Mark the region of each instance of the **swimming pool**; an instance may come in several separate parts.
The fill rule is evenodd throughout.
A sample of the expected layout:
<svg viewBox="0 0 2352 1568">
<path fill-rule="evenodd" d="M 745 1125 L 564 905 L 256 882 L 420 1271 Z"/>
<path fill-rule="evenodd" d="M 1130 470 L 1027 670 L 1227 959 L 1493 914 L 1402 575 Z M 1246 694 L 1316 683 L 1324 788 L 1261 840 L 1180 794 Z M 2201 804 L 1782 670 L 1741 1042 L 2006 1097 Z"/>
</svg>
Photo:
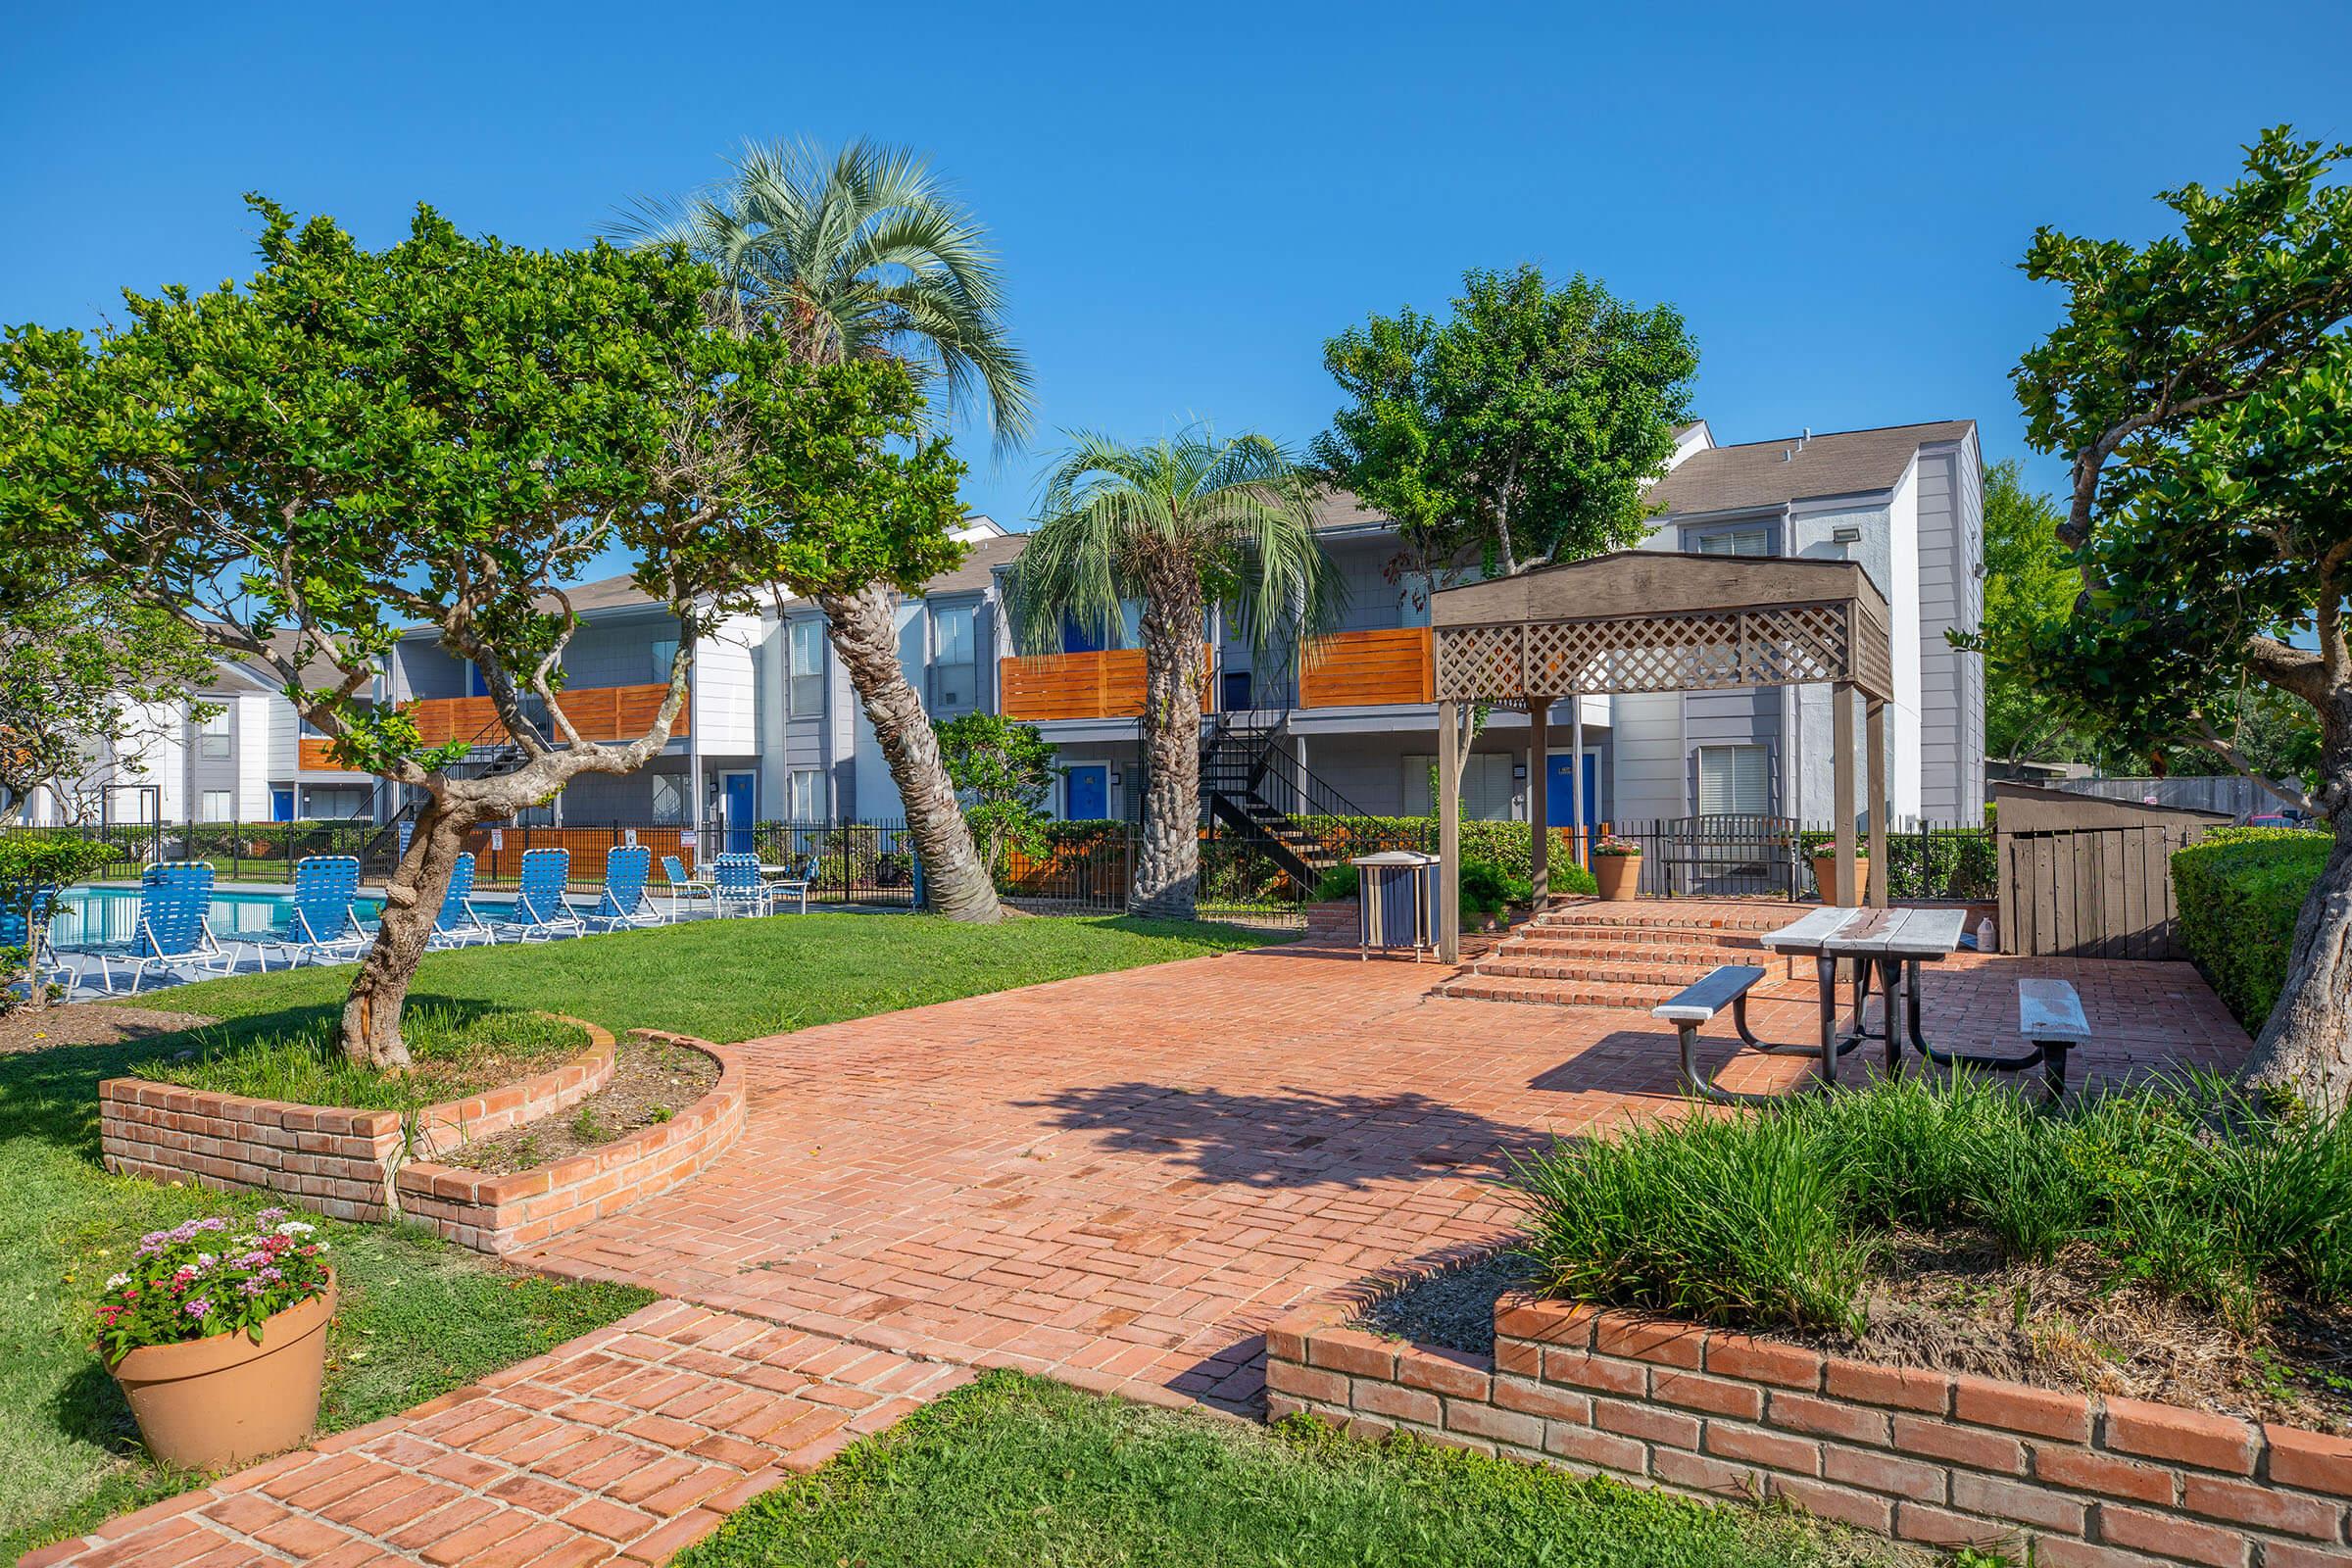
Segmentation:
<svg viewBox="0 0 2352 1568">
<path fill-rule="evenodd" d="M 136 935 L 140 891 L 137 887 L 98 886 L 65 890 L 51 925 L 51 943 L 59 949 L 129 942 Z M 217 941 L 251 940 L 267 936 L 281 926 L 292 902 L 290 892 L 214 890 L 206 921 Z M 372 924 L 381 909 L 381 899 L 364 896 L 354 904 L 362 924 Z"/>
</svg>

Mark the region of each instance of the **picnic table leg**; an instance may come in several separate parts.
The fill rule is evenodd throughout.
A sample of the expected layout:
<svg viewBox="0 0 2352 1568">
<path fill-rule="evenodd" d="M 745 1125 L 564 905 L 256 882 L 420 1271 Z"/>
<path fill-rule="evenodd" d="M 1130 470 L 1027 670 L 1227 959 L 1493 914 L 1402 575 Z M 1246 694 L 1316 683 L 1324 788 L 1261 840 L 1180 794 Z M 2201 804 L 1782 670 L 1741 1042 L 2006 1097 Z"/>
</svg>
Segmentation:
<svg viewBox="0 0 2352 1568">
<path fill-rule="evenodd" d="M 1837 1081 L 1837 1071 L 1839 1049 L 1838 1022 L 1838 990 L 1836 958 L 1825 953 L 1816 956 L 1820 1018 L 1821 1075 L 1825 1083 L 1834 1085 Z"/>
</svg>

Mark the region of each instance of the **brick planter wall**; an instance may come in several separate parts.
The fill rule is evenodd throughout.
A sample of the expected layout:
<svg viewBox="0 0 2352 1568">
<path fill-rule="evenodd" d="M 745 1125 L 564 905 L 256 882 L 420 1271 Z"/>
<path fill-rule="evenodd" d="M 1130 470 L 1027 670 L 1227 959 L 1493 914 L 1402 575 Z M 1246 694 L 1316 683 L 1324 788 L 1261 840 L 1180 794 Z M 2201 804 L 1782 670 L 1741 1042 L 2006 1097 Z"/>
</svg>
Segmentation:
<svg viewBox="0 0 2352 1568">
<path fill-rule="evenodd" d="M 332 1218 L 379 1220 L 388 1213 L 387 1173 L 404 1154 L 401 1111 L 331 1108 L 208 1092 L 133 1078 L 113 1078 L 100 1084 L 100 1131 L 104 1164 L 109 1171 L 163 1181 L 185 1181 L 220 1190 L 267 1192 Z M 418 1114 L 417 1153 L 443 1152 L 472 1138 L 493 1136 L 526 1120 L 569 1107 L 603 1086 L 613 1070 L 613 1040 L 608 1031 L 569 1018 L 590 1036 L 588 1049 L 562 1066 L 481 1095 L 424 1107 Z"/>
<path fill-rule="evenodd" d="M 493 1175 L 424 1160 L 402 1167 L 397 1179 L 402 1211 L 470 1249 L 501 1255 L 538 1244 L 566 1229 L 612 1214 L 692 1177 L 735 1141 L 744 1123 L 745 1072 L 733 1052 L 693 1038 L 639 1029 L 632 1036 L 702 1052 L 719 1063 L 720 1078 L 708 1094 L 670 1118 L 599 1148 L 522 1172 Z"/>
<path fill-rule="evenodd" d="M 1626 1313 L 1508 1298 L 1498 1305 L 1493 1357 L 1420 1347 L 1340 1327 L 1346 1307 L 1317 1308 L 1287 1319 L 1268 1334 L 1267 1381 L 1270 1415 L 1306 1411 L 1369 1437 L 1409 1430 L 1431 1441 L 1718 1497 L 1779 1498 L 1819 1516 L 1934 1546 L 1983 1545 L 2021 1556 L 2030 1544 L 2042 1568 L 2352 1568 L 2345 1508 L 2352 1495 L 2352 1440 L 2143 1401 L 2067 1394 L 1983 1378 L 1863 1363 L 1741 1335 Z"/>
</svg>

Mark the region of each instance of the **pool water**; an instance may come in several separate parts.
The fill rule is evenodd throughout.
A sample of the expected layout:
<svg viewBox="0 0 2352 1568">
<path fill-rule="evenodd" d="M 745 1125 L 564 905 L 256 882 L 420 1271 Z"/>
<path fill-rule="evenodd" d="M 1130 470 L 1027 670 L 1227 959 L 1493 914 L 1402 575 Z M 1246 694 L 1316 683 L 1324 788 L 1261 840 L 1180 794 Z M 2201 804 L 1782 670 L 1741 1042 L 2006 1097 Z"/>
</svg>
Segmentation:
<svg viewBox="0 0 2352 1568">
<path fill-rule="evenodd" d="M 140 890 L 135 887 L 99 886 L 65 890 L 51 924 L 51 942 L 57 948 L 127 943 L 136 936 Z M 207 923 L 217 941 L 251 940 L 266 937 L 282 926 L 292 904 L 291 894 L 260 891 L 216 890 L 212 895 Z M 381 908 L 381 899 L 363 897 L 355 902 L 355 910 L 364 925 L 373 924 Z"/>
</svg>

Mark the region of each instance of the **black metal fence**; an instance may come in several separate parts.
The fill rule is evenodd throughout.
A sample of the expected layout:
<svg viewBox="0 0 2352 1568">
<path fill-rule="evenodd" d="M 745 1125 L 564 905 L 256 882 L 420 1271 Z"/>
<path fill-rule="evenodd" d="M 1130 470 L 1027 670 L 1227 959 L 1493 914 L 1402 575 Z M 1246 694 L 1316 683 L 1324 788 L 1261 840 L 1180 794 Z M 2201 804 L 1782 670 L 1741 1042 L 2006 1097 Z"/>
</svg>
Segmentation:
<svg viewBox="0 0 2352 1568">
<path fill-rule="evenodd" d="M 1605 825 L 1608 835 L 1642 850 L 1640 892 L 1644 897 L 1817 899 L 1820 895 L 1812 859 L 1834 849 L 1834 829 L 1827 824 L 1805 824 L 1789 817 L 1719 816 L 1617 822 Z M 1902 900 L 1993 900 L 1998 894 L 1998 861 L 1993 830 L 1981 824 L 1926 824 L 1886 834 L 1888 896 Z M 1857 835 L 1857 851 L 1867 851 L 1867 835 Z"/>
</svg>

